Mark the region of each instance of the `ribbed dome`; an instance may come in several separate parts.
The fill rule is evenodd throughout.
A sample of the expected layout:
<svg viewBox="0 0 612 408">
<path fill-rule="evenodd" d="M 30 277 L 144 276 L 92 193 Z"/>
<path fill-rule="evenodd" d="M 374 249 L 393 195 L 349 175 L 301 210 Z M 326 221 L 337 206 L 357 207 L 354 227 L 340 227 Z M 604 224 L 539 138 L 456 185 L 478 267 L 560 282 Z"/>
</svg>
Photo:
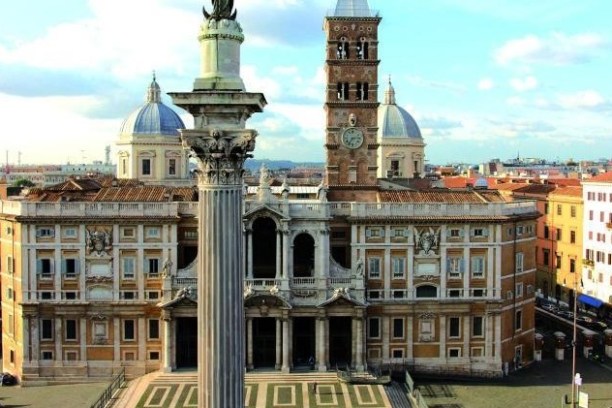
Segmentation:
<svg viewBox="0 0 612 408">
<path fill-rule="evenodd" d="M 160 135 L 179 136 L 178 129 L 184 129 L 185 125 L 177 113 L 173 110 L 165 105 L 161 101 L 161 91 L 154 75 L 153 80 L 148 89 L 146 100 L 146 104 L 135 111 L 124 121 L 121 127 L 120 134 L 139 135 L 137 134 L 154 135 Z"/>
<path fill-rule="evenodd" d="M 396 104 L 395 91 L 389 80 L 389 87 L 385 94 L 385 99 L 384 103 L 380 105 L 378 112 L 379 139 L 384 138 L 406 138 L 423 139 L 420 130 L 415 120 L 407 111 Z"/>
</svg>

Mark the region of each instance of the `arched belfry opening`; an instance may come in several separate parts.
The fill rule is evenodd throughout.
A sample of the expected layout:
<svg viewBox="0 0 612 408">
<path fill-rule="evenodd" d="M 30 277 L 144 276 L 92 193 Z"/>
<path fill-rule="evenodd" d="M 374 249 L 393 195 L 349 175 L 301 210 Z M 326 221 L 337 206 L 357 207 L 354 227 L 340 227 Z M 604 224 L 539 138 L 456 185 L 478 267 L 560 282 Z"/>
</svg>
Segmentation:
<svg viewBox="0 0 612 408">
<path fill-rule="evenodd" d="M 277 228 L 274 220 L 268 217 L 257 218 L 253 223 L 253 237 L 252 241 L 253 245 L 252 251 L 253 261 L 253 279 L 274 279 L 276 276 L 276 261 L 278 249 L 276 247 L 276 232 Z"/>
<path fill-rule="evenodd" d="M 299 278 L 314 277 L 315 242 L 312 236 L 306 233 L 302 233 L 297 236 L 294 241 L 293 260 L 293 269 L 295 278 Z"/>
</svg>

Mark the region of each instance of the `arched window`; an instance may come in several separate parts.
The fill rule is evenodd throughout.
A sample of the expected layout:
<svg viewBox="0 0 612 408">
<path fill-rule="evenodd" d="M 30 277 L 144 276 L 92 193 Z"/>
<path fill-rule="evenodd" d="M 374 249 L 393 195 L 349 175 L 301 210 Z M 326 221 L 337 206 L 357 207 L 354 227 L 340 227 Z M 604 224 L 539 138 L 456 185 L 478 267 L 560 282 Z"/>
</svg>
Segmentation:
<svg viewBox="0 0 612 408">
<path fill-rule="evenodd" d="M 259 218 L 253 222 L 253 226 L 252 239 L 253 247 L 248 250 L 252 250 L 253 262 L 253 277 L 256 279 L 272 279 L 276 277 L 276 255 L 278 250 L 276 247 L 276 223 L 270 218 Z"/>
<path fill-rule="evenodd" d="M 424 285 L 416 288 L 416 297 L 419 298 L 437 298 L 437 287 L 436 287 L 432 285 Z"/>
<path fill-rule="evenodd" d="M 365 60 L 369 59 L 369 44 L 366 39 L 365 37 L 362 37 L 359 42 L 357 46 L 357 58 L 361 60 Z"/>
<path fill-rule="evenodd" d="M 369 83 L 364 83 L 358 82 L 357 85 L 357 90 L 356 99 L 359 101 L 364 101 L 368 100 L 369 87 Z"/>
<path fill-rule="evenodd" d="M 341 37 L 340 41 L 338 42 L 337 49 L 336 53 L 337 59 L 347 59 L 350 57 L 349 54 L 350 53 L 349 44 L 346 38 L 347 37 Z"/>
<path fill-rule="evenodd" d="M 297 235 L 294 241 L 293 260 L 293 277 L 299 278 L 308 277 L 314 277 L 314 261 L 315 253 L 314 240 L 311 235 L 304 233 Z"/>
<path fill-rule="evenodd" d="M 338 100 L 348 100 L 349 94 L 349 83 L 347 82 L 338 82 L 337 85 L 337 92 Z"/>
</svg>

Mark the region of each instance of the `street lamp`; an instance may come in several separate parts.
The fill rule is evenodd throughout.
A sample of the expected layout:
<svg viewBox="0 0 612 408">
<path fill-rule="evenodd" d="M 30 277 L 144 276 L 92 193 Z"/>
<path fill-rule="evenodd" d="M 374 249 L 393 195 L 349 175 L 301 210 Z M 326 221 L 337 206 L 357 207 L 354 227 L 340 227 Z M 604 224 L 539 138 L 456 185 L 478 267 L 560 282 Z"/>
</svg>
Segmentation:
<svg viewBox="0 0 612 408">
<path fill-rule="evenodd" d="M 577 388 L 579 388 L 582 382 L 582 380 L 579 373 L 576 373 L 576 350 L 577 342 L 576 344 L 577 336 L 577 286 L 576 277 L 574 274 L 574 287 L 573 322 L 573 327 L 572 350 L 572 378 L 571 401 L 571 406 L 572 408 L 576 407 L 576 399 L 578 395 Z"/>
</svg>

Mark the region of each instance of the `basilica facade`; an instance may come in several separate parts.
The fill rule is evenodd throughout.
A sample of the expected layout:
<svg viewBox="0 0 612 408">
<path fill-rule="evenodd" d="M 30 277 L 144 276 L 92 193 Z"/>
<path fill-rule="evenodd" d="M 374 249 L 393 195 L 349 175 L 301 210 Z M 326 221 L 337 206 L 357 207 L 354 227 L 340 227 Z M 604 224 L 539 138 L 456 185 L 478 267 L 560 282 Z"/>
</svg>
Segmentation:
<svg viewBox="0 0 612 408">
<path fill-rule="evenodd" d="M 244 188 L 242 260 L 230 260 L 244 270 L 244 290 L 246 369 L 290 371 L 397 366 L 420 372 L 498 377 L 509 368 L 532 361 L 534 337 L 535 221 L 539 215 L 532 201 L 513 201 L 487 189 L 459 190 L 409 188 L 403 181 L 422 176 L 426 147 L 415 119 L 399 105 L 390 80 L 383 101 L 379 104 L 378 33 L 381 17 L 369 9 L 367 1 L 341 1 L 325 20 L 326 89 L 325 128 L 326 177 L 321 185 L 307 186 L 274 183 L 263 167 L 257 184 Z M 23 382 L 42 382 L 53 378 L 109 376 L 123 368 L 132 376 L 197 366 L 198 191 L 190 177 L 178 130 L 184 127 L 178 116 L 161 102 L 155 77 L 147 91 L 146 103 L 126 119 L 120 130 L 117 176 L 103 179 L 75 179 L 44 189 L 33 189 L 19 198 L 3 195 L 0 204 L 0 245 L 3 371 L 15 373 Z M 222 331 L 224 322 L 213 323 Z"/>
</svg>

